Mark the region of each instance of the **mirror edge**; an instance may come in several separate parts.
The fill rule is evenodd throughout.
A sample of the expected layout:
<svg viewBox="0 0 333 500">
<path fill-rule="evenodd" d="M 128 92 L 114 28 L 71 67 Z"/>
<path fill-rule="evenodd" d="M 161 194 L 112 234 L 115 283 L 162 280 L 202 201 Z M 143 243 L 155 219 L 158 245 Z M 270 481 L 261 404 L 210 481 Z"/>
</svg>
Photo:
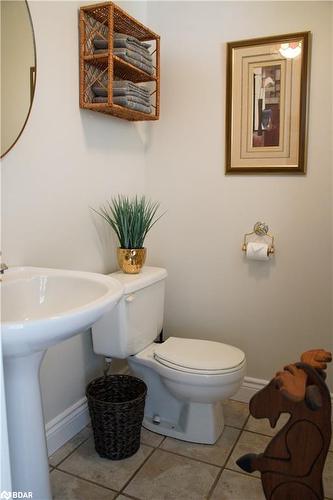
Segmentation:
<svg viewBox="0 0 333 500">
<path fill-rule="evenodd" d="M 35 65 L 34 64 L 35 74 L 35 81 L 31 95 L 31 100 L 28 112 L 25 120 L 19 133 L 17 137 L 10 147 L 2 154 L 0 156 L 1 160 L 11 151 L 16 144 L 20 138 L 24 130 L 29 119 L 34 100 L 35 94 L 36 85 L 37 71 L 37 56 L 36 43 L 34 27 L 30 10 L 29 5 L 27 0 L 24 0 L 28 13 L 28 15 L 32 31 L 32 35 L 33 41 Z"/>
</svg>

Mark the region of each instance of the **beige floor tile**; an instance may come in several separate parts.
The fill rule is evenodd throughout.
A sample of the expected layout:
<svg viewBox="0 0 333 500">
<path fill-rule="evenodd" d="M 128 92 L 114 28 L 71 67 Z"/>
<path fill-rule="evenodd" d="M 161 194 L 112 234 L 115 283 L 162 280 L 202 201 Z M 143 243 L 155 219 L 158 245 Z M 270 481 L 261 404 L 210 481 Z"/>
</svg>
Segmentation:
<svg viewBox="0 0 333 500">
<path fill-rule="evenodd" d="M 254 477 L 248 476 L 227 470 L 224 470 L 211 497 L 211 500 L 265 500 L 265 496 L 262 489 L 261 480 Z"/>
<path fill-rule="evenodd" d="M 236 460 L 245 454 L 250 453 L 262 453 L 270 441 L 270 437 L 262 435 L 249 432 L 243 431 L 240 437 L 226 466 L 229 469 L 235 470 L 237 473 L 241 470 L 236 463 Z M 257 471 L 249 475 L 260 477 L 260 473 Z"/>
<path fill-rule="evenodd" d="M 163 449 L 195 459 L 201 460 L 215 465 L 222 466 L 225 462 L 241 431 L 238 429 L 226 426 L 221 436 L 214 445 L 206 445 L 181 441 L 173 438 L 166 438 L 161 447 Z"/>
<path fill-rule="evenodd" d="M 63 460 L 76 448 L 83 442 L 91 436 L 92 432 L 91 428 L 86 427 L 77 434 L 54 453 L 49 457 L 49 462 L 52 467 L 56 466 Z"/>
<path fill-rule="evenodd" d="M 117 493 L 77 478 L 56 470 L 55 470 L 50 474 L 53 500 L 112 500 L 116 498 Z"/>
<path fill-rule="evenodd" d="M 150 431 L 142 427 L 141 432 L 141 442 L 144 444 L 154 447 L 158 447 L 161 443 L 163 440 L 165 436 Z"/>
<path fill-rule="evenodd" d="M 248 406 L 247 404 L 232 400 L 229 399 L 223 402 L 224 415 L 225 425 L 234 426 L 232 427 L 242 428 L 249 414 Z"/>
<path fill-rule="evenodd" d="M 248 421 L 244 429 L 254 432 L 270 436 L 274 436 L 286 423 L 290 419 L 290 414 L 286 413 L 282 413 L 274 429 L 270 425 L 268 418 L 260 419 L 255 419 L 254 417 L 250 416 Z"/>
<path fill-rule="evenodd" d="M 204 500 L 213 484 L 219 472 L 220 468 L 211 465 L 200 463 L 184 457 L 180 457 L 157 449 L 140 470 L 134 478 L 125 489 L 123 493 L 131 495 L 143 500 Z"/>
<path fill-rule="evenodd" d="M 94 447 L 93 439 L 91 438 L 83 444 L 58 467 L 62 470 L 67 471 L 86 479 L 93 481 L 99 484 L 113 489 L 119 491 L 136 471 L 153 450 L 152 448 L 142 445 L 136 454 L 124 460 L 114 461 L 99 457 Z"/>
<path fill-rule="evenodd" d="M 329 450 L 332 451 L 333 451 L 333 422 L 331 422 L 332 427 L 332 431 L 330 445 Z"/>
<path fill-rule="evenodd" d="M 333 499 L 333 453 L 329 452 L 327 457 L 323 474 L 324 489 L 324 493 L 326 498 Z"/>
</svg>

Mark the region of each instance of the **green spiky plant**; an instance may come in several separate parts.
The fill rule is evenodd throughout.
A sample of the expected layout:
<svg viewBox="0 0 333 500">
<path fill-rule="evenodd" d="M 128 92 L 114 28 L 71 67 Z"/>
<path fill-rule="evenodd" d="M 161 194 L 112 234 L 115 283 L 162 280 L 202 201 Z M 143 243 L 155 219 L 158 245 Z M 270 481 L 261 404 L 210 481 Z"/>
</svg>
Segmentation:
<svg viewBox="0 0 333 500">
<path fill-rule="evenodd" d="M 92 209 L 98 214 L 110 225 L 115 232 L 119 240 L 120 247 L 123 249 L 139 249 L 143 248 L 145 238 L 147 234 L 153 226 L 164 214 L 161 214 L 158 218 L 156 215 L 160 205 L 156 202 L 153 202 L 144 196 L 139 197 L 137 196 L 130 198 L 128 196 L 118 195 L 101 207 L 99 211 Z"/>
</svg>

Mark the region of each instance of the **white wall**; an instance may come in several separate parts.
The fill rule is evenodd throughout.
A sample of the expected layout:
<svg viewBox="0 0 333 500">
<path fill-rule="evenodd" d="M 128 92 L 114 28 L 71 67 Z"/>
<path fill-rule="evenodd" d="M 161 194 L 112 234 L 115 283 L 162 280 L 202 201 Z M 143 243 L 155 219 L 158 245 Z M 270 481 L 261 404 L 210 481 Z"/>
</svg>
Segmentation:
<svg viewBox="0 0 333 500">
<path fill-rule="evenodd" d="M 151 130 L 150 146 L 147 153 L 147 192 L 169 209 L 166 217 L 156 227 L 149 249 L 154 263 L 165 266 L 169 273 L 167 288 L 166 335 L 203 338 L 227 342 L 243 348 L 248 360 L 248 376 L 267 380 L 287 362 L 297 360 L 300 353 L 306 349 L 320 347 L 332 349 L 332 115 L 332 4 L 328 2 L 152 2 L 149 6 L 148 21 L 161 36 L 162 59 L 161 104 L 161 120 Z M 308 172 L 306 176 L 224 176 L 225 123 L 226 42 L 254 37 L 288 33 L 308 30 L 313 32 L 309 123 Z M 267 221 L 276 237 L 276 257 L 269 263 L 245 262 L 241 250 L 242 236 L 251 229 L 257 220 Z"/>
<path fill-rule="evenodd" d="M 105 272 L 116 270 L 115 249 L 116 242 L 105 227 L 102 220 L 93 217 L 89 207 L 98 207 L 114 194 L 144 192 L 144 127 L 118 119 L 79 109 L 78 50 L 77 11 L 82 2 L 58 2 L 31 2 L 30 7 L 35 30 L 37 49 L 37 87 L 31 115 L 24 133 L 15 147 L 2 161 L 2 222 L 3 260 L 9 265 L 31 265 Z M 42 365 L 41 376 L 46 422 L 52 419 L 84 396 L 85 384 L 99 371 L 101 358 L 93 354 L 90 336 L 86 335 L 74 338 L 49 350 Z M 145 13 L 145 4 L 130 4 L 128 10 L 139 17 Z"/>
</svg>

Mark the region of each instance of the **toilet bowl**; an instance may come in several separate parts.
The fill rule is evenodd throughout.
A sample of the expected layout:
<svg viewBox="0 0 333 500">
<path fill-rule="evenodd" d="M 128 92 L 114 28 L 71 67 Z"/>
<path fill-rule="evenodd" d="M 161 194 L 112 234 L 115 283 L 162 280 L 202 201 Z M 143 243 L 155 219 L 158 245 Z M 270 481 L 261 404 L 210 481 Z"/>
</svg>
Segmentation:
<svg viewBox="0 0 333 500">
<path fill-rule="evenodd" d="M 141 352 L 128 358 L 129 365 L 134 373 L 145 381 L 149 389 L 144 420 L 144 426 L 150 430 L 169 436 L 187 441 L 210 444 L 215 443 L 222 431 L 224 426 L 222 401 L 235 394 L 240 387 L 245 373 L 245 356 L 240 350 L 224 344 L 205 340 L 183 339 L 170 337 L 162 344 L 151 344 Z"/>
<path fill-rule="evenodd" d="M 246 364 L 245 355 L 240 349 L 223 343 L 204 340 L 169 337 L 164 343 L 155 343 L 154 341 L 162 329 L 163 323 L 165 281 L 167 274 L 165 270 L 160 268 L 144 267 L 140 275 L 127 275 L 120 272 L 111 274 L 123 284 L 124 292 L 117 306 L 92 327 L 92 332 L 94 351 L 108 357 L 127 359 L 132 373 L 144 380 L 148 388 L 143 426 L 152 431 L 182 440 L 210 444 L 216 442 L 224 427 L 222 401 L 234 395 L 241 386 L 245 373 Z"/>
</svg>

